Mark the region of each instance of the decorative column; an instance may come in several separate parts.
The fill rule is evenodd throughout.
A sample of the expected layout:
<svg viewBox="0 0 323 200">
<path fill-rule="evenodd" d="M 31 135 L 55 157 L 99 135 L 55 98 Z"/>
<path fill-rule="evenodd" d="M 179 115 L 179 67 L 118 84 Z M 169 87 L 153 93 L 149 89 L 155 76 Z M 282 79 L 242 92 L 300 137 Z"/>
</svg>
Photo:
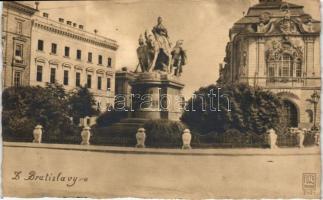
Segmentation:
<svg viewBox="0 0 323 200">
<path fill-rule="evenodd" d="M 305 70 L 307 77 L 311 77 L 315 76 L 314 61 L 314 38 L 309 36 L 310 37 L 304 37 L 305 45 L 305 54 L 306 62 L 305 64 L 306 68 Z"/>
<path fill-rule="evenodd" d="M 256 76 L 257 80 L 256 81 L 256 85 L 261 86 L 265 86 L 266 82 L 266 78 L 265 80 L 266 74 L 266 70 L 265 53 L 265 41 L 263 37 L 259 37 L 258 40 L 257 45 L 258 53 L 258 65 L 256 73 L 257 73 Z"/>
</svg>

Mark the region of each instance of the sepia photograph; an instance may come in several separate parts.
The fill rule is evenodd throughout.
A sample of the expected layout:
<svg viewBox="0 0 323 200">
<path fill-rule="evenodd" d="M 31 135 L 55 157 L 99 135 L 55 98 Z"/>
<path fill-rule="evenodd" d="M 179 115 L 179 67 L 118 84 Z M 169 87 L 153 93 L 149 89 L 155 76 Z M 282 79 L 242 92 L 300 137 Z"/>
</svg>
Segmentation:
<svg viewBox="0 0 323 200">
<path fill-rule="evenodd" d="M 34 198 L 49 197 L 183 199 L 245 199 L 276 198 L 321 199 L 321 150 L 320 146 L 321 114 L 321 37 L 320 0 L 103 0 L 99 1 L 5 1 L 1 2 L 2 97 L 1 123 L 2 141 L 2 197 Z"/>
</svg>

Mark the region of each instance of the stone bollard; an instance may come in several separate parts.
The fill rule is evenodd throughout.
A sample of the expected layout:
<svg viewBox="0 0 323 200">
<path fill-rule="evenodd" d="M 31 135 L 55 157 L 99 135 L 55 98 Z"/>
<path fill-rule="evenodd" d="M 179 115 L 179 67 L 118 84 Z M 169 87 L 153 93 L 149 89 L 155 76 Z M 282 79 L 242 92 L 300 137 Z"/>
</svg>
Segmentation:
<svg viewBox="0 0 323 200">
<path fill-rule="evenodd" d="M 136 137 L 137 142 L 136 147 L 139 148 L 145 148 L 145 143 L 146 135 L 145 130 L 144 128 L 140 128 L 137 130 Z"/>
<path fill-rule="evenodd" d="M 91 143 L 89 142 L 91 135 L 90 128 L 91 127 L 85 126 L 82 131 L 81 134 L 81 136 L 82 140 L 81 145 L 88 145 Z"/>
<path fill-rule="evenodd" d="M 320 131 L 315 131 L 315 136 L 314 134 L 315 140 L 315 145 L 320 146 Z"/>
<path fill-rule="evenodd" d="M 33 138 L 33 143 L 41 143 L 42 139 L 42 128 L 44 128 L 40 125 L 36 125 L 36 126 L 33 131 L 33 135 L 34 139 Z"/>
<path fill-rule="evenodd" d="M 183 144 L 182 149 L 191 149 L 191 144 L 190 146 L 192 136 L 191 135 L 190 131 L 189 129 L 185 129 L 183 132 L 182 136 L 182 140 Z"/>
<path fill-rule="evenodd" d="M 304 148 L 304 144 L 303 146 L 305 136 L 304 133 L 304 131 L 302 130 L 298 130 L 296 131 L 297 137 L 298 147 L 300 148 Z"/>
<path fill-rule="evenodd" d="M 270 129 L 267 131 L 268 135 L 268 142 L 270 146 L 271 150 L 272 149 L 278 148 L 277 143 L 277 135 L 274 129 Z"/>
</svg>

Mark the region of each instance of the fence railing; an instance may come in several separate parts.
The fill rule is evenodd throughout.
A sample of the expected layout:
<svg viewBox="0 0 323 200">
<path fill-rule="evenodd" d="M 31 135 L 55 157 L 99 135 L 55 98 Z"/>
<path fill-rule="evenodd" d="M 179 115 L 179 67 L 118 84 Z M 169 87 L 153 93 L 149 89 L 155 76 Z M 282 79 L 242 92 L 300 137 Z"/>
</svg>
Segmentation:
<svg viewBox="0 0 323 200">
<path fill-rule="evenodd" d="M 269 147 L 269 140 L 267 134 L 260 134 L 260 135 L 252 133 L 248 133 L 244 134 L 245 133 L 233 134 L 229 134 L 223 133 L 225 134 L 220 134 L 198 135 L 193 135 L 192 146 L 201 147 L 231 147 L 229 148 L 236 147 Z M 299 144 L 298 137 L 296 134 L 288 133 L 278 135 L 277 140 L 277 146 L 282 147 L 297 147 Z M 306 132 L 304 140 L 304 146 L 310 146 L 315 144 L 315 132 Z"/>
</svg>

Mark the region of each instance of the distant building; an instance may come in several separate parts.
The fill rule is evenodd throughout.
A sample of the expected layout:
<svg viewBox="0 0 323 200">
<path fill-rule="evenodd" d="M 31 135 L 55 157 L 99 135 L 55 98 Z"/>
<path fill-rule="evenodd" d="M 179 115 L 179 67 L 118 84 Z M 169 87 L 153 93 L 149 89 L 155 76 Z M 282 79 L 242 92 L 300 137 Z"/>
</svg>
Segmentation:
<svg viewBox="0 0 323 200">
<path fill-rule="evenodd" d="M 28 5 L 27 5 L 12 1 L 13 2 L 5 1 L 3 2 L 2 19 L 1 23 L 2 25 L 2 44 L 3 66 L 3 71 L 2 76 L 3 86 L 6 87 L 24 85 L 29 85 L 30 64 L 31 30 L 32 22 L 31 18 L 37 10 Z"/>
<path fill-rule="evenodd" d="M 48 83 L 58 83 L 64 85 L 65 89 L 69 91 L 81 86 L 87 86 L 94 95 L 97 103 L 97 108 L 102 111 L 114 103 L 115 74 L 116 54 L 118 47 L 117 41 L 98 35 L 96 29 L 92 33 L 85 31 L 84 26 L 63 18 L 51 19 L 48 13 L 42 12 L 38 10 L 38 2 L 35 9 L 30 6 L 15 2 L 4 2 L 3 25 L 3 36 L 5 65 L 4 82 L 4 87 L 23 85 L 35 85 L 44 86 Z"/>
<path fill-rule="evenodd" d="M 122 100 L 123 101 L 124 99 L 125 103 L 124 104 L 126 108 L 130 108 L 131 106 L 132 101 L 131 100 L 132 89 L 131 84 L 135 79 L 136 77 L 136 73 L 132 72 L 127 69 L 127 67 L 124 67 L 120 70 L 116 71 L 115 78 L 115 91 L 116 95 L 121 96 L 120 101 Z"/>
<path fill-rule="evenodd" d="M 285 2 L 281 0 L 260 0 L 258 4 L 250 7 L 246 15 L 236 22 L 229 32 L 230 41 L 227 45 L 226 54 L 224 66 L 220 65 L 220 74 L 218 82 L 225 84 L 231 84 L 241 82 L 271 90 L 283 98 L 288 120 L 289 126 L 294 127 L 311 127 L 314 122 L 314 106 L 309 100 L 316 90 L 320 94 L 321 83 L 320 78 L 320 21 L 314 19 L 308 14 L 304 12 L 302 5 L 297 5 Z M 318 103 L 317 116 L 316 122 L 319 123 L 319 113 L 320 107 Z"/>
</svg>

